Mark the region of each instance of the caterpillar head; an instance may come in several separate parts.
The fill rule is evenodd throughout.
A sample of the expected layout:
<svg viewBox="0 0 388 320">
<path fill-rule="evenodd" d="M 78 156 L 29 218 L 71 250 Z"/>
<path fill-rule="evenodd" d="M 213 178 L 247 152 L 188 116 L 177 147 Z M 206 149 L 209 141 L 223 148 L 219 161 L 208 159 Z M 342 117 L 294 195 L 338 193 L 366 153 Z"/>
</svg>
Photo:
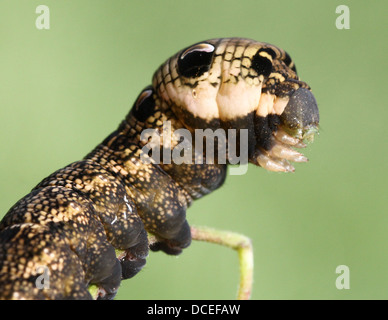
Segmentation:
<svg viewBox="0 0 388 320">
<path fill-rule="evenodd" d="M 158 69 L 153 78 L 153 87 L 163 103 L 178 115 L 186 127 L 192 129 L 226 129 L 248 129 L 248 138 L 247 145 L 249 162 L 259 165 L 271 171 L 294 171 L 293 167 L 288 161 L 301 162 L 308 160 L 293 148 L 305 147 L 304 140 L 311 141 L 318 130 L 319 116 L 317 104 L 309 86 L 297 76 L 295 65 L 288 54 L 281 49 L 269 44 L 241 38 L 226 38 L 205 41 L 186 48 L 169 59 Z"/>
</svg>

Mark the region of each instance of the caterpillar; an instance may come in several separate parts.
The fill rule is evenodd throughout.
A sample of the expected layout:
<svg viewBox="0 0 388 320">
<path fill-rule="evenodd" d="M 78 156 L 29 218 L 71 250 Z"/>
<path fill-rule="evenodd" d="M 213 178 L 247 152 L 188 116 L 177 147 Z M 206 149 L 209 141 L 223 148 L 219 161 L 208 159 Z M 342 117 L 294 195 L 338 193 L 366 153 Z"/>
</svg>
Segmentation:
<svg viewBox="0 0 388 320">
<path fill-rule="evenodd" d="M 318 130 L 319 114 L 316 101 L 309 85 L 299 79 L 294 63 L 285 51 L 273 45 L 244 38 L 223 38 L 204 41 L 188 47 L 175 54 L 157 69 L 150 85 L 140 93 L 129 113 L 114 132 L 84 158 L 56 171 L 44 179 L 9 210 L 0 223 L 0 299 L 92 299 L 87 287 L 94 284 L 100 287 L 98 299 L 114 299 L 122 280 L 135 276 L 145 265 L 149 250 L 162 251 L 171 255 L 178 255 L 191 244 L 190 228 L 186 218 L 186 211 L 192 202 L 221 187 L 225 180 L 228 166 L 239 160 L 242 164 L 250 163 L 271 171 L 288 172 L 295 171 L 290 162 L 304 162 L 308 159 L 294 148 L 306 147 L 305 140 L 311 140 Z M 193 139 L 198 130 L 226 133 L 216 135 L 211 149 L 198 148 L 207 138 Z M 40 267 L 46 270 L 50 280 L 49 288 L 40 288 L 36 283 L 41 274 Z M 147 232 L 157 237 L 155 243 L 148 244 Z M 114 249 L 120 249 L 123 253 L 117 258 Z M 177 161 L 164 155 L 174 153 Z M 166 138 L 166 123 L 171 140 Z"/>
</svg>

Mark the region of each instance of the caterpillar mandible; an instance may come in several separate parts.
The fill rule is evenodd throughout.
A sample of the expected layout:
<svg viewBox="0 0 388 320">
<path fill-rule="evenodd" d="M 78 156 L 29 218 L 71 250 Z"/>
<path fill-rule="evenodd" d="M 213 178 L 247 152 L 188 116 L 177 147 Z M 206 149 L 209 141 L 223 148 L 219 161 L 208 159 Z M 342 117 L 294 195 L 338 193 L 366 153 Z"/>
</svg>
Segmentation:
<svg viewBox="0 0 388 320">
<path fill-rule="evenodd" d="M 116 130 L 83 159 L 58 170 L 39 183 L 34 189 L 11 208 L 0 223 L 0 299 L 92 299 L 87 287 L 95 283 L 100 289 L 99 299 L 113 299 L 122 279 L 128 279 L 137 274 L 145 264 L 149 249 L 177 256 L 191 243 L 190 227 L 186 219 L 186 211 L 192 202 L 217 189 L 225 182 L 227 166 L 238 158 L 244 163 L 251 163 L 272 171 L 289 172 L 295 170 L 289 161 L 306 162 L 306 158 L 293 148 L 305 147 L 304 140 L 311 140 L 318 128 L 319 116 L 317 104 L 309 86 L 298 77 L 294 63 L 284 50 L 269 44 L 241 38 L 224 38 L 203 41 L 182 50 L 167 60 L 154 74 L 151 86 L 146 87 L 139 95 L 129 113 Z M 234 136 L 218 134 L 212 150 L 197 148 L 207 137 L 197 140 L 186 136 L 207 129 L 220 132 L 232 132 Z M 50 288 L 40 288 L 36 284 L 40 267 L 46 268 L 50 278 Z M 184 161 L 169 161 L 154 154 L 175 153 L 180 158 L 185 153 Z M 167 142 L 162 127 L 167 123 L 172 138 Z M 155 235 L 157 241 L 149 246 L 147 232 Z M 114 249 L 125 250 L 118 259 Z M 232 156 L 231 143 L 232 139 L 236 153 Z M 144 138 L 145 129 L 154 132 Z"/>
</svg>

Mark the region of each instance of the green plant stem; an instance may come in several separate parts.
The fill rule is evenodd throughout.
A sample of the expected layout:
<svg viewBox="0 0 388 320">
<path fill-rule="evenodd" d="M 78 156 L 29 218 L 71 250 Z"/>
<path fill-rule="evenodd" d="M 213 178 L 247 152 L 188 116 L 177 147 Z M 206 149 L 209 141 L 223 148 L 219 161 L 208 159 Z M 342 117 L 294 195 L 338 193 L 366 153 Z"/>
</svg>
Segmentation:
<svg viewBox="0 0 388 320">
<path fill-rule="evenodd" d="M 225 246 L 236 250 L 238 253 L 240 269 L 240 280 L 237 298 L 239 300 L 246 300 L 250 299 L 253 281 L 253 248 L 250 239 L 243 235 L 234 232 L 218 230 L 206 227 L 199 227 L 193 226 L 191 229 L 193 241 L 194 240 L 209 242 Z"/>
<path fill-rule="evenodd" d="M 240 272 L 240 279 L 237 297 L 238 300 L 249 300 L 251 295 L 253 282 L 253 248 L 250 239 L 243 235 L 228 231 L 217 230 L 212 228 L 206 227 L 192 226 L 191 229 L 192 239 L 198 241 L 210 242 L 228 247 L 237 251 L 239 260 Z M 89 288 L 89 292 L 91 293 L 92 297 L 96 299 L 98 294 L 98 287 L 92 284 Z M 149 234 L 148 238 L 150 244 L 154 243 L 156 240 L 155 236 Z M 124 252 L 121 250 L 116 250 L 116 255 L 118 256 Z"/>
</svg>

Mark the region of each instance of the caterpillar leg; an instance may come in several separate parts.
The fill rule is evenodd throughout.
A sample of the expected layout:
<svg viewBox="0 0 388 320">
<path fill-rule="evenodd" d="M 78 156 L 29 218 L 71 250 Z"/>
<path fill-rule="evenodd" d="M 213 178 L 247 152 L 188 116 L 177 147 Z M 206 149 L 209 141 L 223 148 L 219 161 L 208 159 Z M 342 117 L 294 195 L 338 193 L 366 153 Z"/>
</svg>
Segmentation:
<svg viewBox="0 0 388 320">
<path fill-rule="evenodd" d="M 138 244 L 124 251 L 118 258 L 121 264 L 122 268 L 122 279 L 127 279 L 131 278 L 137 274 L 145 266 L 146 262 L 146 257 L 148 254 L 148 237 L 147 233 L 144 228 L 141 233 L 141 238 L 144 240 Z"/>
</svg>

